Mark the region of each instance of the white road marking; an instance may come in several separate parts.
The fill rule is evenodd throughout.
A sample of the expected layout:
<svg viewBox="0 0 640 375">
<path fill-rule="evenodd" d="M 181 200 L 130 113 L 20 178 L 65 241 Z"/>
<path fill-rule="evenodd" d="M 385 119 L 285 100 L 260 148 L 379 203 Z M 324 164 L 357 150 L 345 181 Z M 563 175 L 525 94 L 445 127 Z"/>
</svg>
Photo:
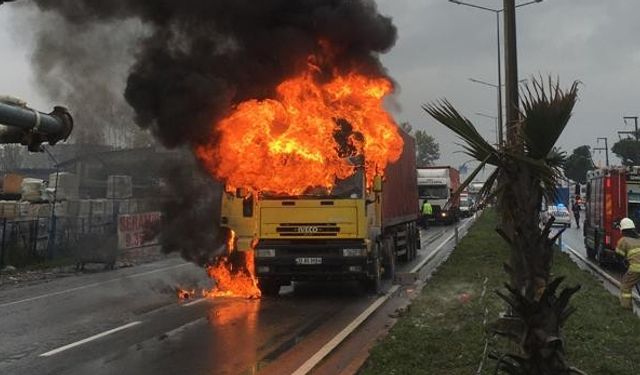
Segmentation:
<svg viewBox="0 0 640 375">
<path fill-rule="evenodd" d="M 159 269 L 117 278 L 85 285 L 64 290 L 31 297 L 24 299 L 0 304 L 0 308 L 41 299 L 86 289 L 105 284 L 110 283 L 124 279 L 129 279 L 136 278 L 172 269 L 177 268 L 183 267 L 188 265 L 192 265 L 192 263 L 184 263 Z"/>
<path fill-rule="evenodd" d="M 449 241 L 455 237 L 455 233 L 446 238 L 438 247 L 437 247 L 425 258 L 418 264 L 412 269 L 408 272 L 411 273 L 415 273 L 419 271 L 424 265 L 436 256 L 439 252 Z"/>
<path fill-rule="evenodd" d="M 441 243 L 431 253 L 412 269 L 408 273 L 413 273 L 417 272 L 427 263 L 436 256 L 439 252 L 449 241 L 455 237 L 455 231 Z M 465 227 L 472 221 L 469 218 L 463 225 L 459 227 L 459 231 Z"/>
<path fill-rule="evenodd" d="M 367 319 L 371 315 L 385 302 L 400 288 L 398 285 L 393 285 L 386 294 L 380 297 L 375 301 L 364 311 L 350 323 L 340 332 L 328 342 L 324 346 L 297 369 L 291 375 L 303 375 L 308 373 L 341 343 Z"/>
<path fill-rule="evenodd" d="M 40 354 L 40 357 L 46 357 L 54 355 L 72 348 L 86 343 L 106 336 L 123 330 L 137 325 L 143 322 L 140 321 L 135 321 L 116 328 L 100 333 L 90 337 L 58 348 L 42 354 Z"/>
<path fill-rule="evenodd" d="M 198 299 L 191 301 L 187 303 L 182 304 L 183 307 L 187 307 L 201 303 L 207 300 L 207 298 L 202 298 Z"/>
<path fill-rule="evenodd" d="M 445 229 L 434 234 L 427 235 L 427 234 L 421 232 L 420 234 L 421 240 L 421 244 L 427 246 L 434 242 L 446 232 Z"/>
<path fill-rule="evenodd" d="M 166 337 L 171 337 L 176 335 L 190 328 L 202 323 L 206 323 L 207 320 L 204 318 L 201 318 L 194 320 L 178 327 L 165 333 Z"/>
<path fill-rule="evenodd" d="M 364 311 L 328 342 L 317 352 L 300 366 L 292 375 L 306 375 L 326 357 L 365 321 L 371 315 L 395 293 L 401 287 L 398 285 L 393 285 L 387 293 L 377 299 Z M 455 232 L 445 240 L 424 260 L 410 272 L 416 272 L 444 246 L 448 242 L 455 237 Z M 460 230 L 472 222 L 469 218 L 459 229 Z"/>
</svg>

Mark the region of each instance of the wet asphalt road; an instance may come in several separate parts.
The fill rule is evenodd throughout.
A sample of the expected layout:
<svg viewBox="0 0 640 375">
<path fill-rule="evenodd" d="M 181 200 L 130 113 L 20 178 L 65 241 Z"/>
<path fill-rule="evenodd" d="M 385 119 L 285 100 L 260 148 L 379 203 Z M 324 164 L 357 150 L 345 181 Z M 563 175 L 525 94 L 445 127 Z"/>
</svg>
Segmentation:
<svg viewBox="0 0 640 375">
<path fill-rule="evenodd" d="M 587 257 L 586 249 L 584 245 L 584 240 L 582 224 L 580 228 L 577 228 L 574 221 L 572 221 L 572 226 L 566 229 L 562 236 L 563 246 L 568 246 L 579 253 L 586 259 Z M 613 277 L 618 280 L 621 280 L 623 272 L 620 268 L 611 265 L 605 267 L 599 266 L 600 269 Z M 590 261 L 595 265 L 597 265 L 597 263 L 594 259 Z"/>
<path fill-rule="evenodd" d="M 202 287 L 211 285 L 202 269 L 178 259 L 169 259 L 133 268 L 60 279 L 48 283 L 25 287 L 8 289 L 0 292 L 0 374 L 252 374 L 266 368 L 277 368 L 280 356 L 300 346 L 306 348 L 301 362 L 313 354 L 313 348 L 321 346 L 371 304 L 378 297 L 364 294 L 357 283 L 314 284 L 308 283 L 282 288 L 280 298 L 253 300 L 219 298 L 178 303 L 174 289 L 176 285 L 188 287 Z M 451 227 L 436 227 L 422 233 L 423 243 L 428 239 L 434 240 L 420 251 L 418 259 L 399 267 L 398 272 L 407 272 L 454 233 Z"/>
</svg>

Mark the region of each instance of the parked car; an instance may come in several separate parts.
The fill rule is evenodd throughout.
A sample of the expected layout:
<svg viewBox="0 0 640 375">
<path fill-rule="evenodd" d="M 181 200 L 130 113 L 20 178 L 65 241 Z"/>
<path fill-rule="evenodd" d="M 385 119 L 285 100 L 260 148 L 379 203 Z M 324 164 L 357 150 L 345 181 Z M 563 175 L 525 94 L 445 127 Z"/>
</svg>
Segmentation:
<svg viewBox="0 0 640 375">
<path fill-rule="evenodd" d="M 553 226 L 563 226 L 567 228 L 571 226 L 571 215 L 569 211 L 566 206 L 562 205 L 551 205 L 547 207 L 547 210 L 542 213 L 541 218 L 542 224 L 545 225 L 551 217 L 555 218 Z"/>
</svg>

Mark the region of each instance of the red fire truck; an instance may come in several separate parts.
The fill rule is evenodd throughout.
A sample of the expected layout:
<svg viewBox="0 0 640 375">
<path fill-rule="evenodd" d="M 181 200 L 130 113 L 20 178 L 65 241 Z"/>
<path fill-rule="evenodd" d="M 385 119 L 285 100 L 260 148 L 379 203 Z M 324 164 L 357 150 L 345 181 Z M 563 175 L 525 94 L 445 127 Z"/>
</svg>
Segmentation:
<svg viewBox="0 0 640 375">
<path fill-rule="evenodd" d="M 587 176 L 586 207 L 586 216 L 583 228 L 585 245 L 588 257 L 596 259 L 600 264 L 615 263 L 621 261 L 615 253 L 615 247 L 622 234 L 618 227 L 621 219 L 628 216 L 635 222 L 637 227 L 640 228 L 640 166 L 633 167 L 619 167 L 603 168 L 588 172 Z"/>
</svg>

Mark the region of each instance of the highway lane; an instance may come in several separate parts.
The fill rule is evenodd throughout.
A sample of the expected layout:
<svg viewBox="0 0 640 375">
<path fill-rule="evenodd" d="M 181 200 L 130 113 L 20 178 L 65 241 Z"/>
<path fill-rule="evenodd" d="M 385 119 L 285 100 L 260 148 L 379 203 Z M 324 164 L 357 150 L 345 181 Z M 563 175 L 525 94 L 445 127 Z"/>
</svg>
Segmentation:
<svg viewBox="0 0 640 375">
<path fill-rule="evenodd" d="M 276 367 L 282 354 L 300 350 L 299 359 L 303 361 L 369 306 L 378 297 L 363 294 L 357 283 L 337 283 L 326 285 L 308 283 L 282 289 L 280 298 L 256 300 L 232 299 L 212 299 L 183 304 L 177 303 L 173 287 L 177 285 L 190 286 L 204 286 L 210 283 L 200 268 L 177 259 L 171 259 L 149 265 L 112 272 L 61 279 L 45 284 L 0 291 L 0 373 L 23 374 L 129 374 L 219 373 L 224 374 L 254 373 L 269 366 Z M 410 270 L 452 233 L 452 228 L 437 227 L 421 233 L 423 240 L 434 239 L 433 243 L 422 249 L 417 260 L 399 267 L 400 272 Z"/>
<path fill-rule="evenodd" d="M 174 285 L 182 283 L 211 283 L 203 277 L 197 278 L 203 273 L 200 269 L 177 258 L 173 258 L 151 264 L 109 272 L 59 279 L 52 282 L 23 287 L 6 289 L 0 292 L 0 373 L 13 373 L 9 369 L 21 362 L 28 361 L 52 348 L 65 344 L 77 337 L 82 337 L 88 332 L 101 332 L 131 321 L 137 316 L 174 303 L 175 299 Z"/>
<path fill-rule="evenodd" d="M 586 248 L 585 248 L 584 244 L 583 227 L 577 228 L 572 221 L 572 227 L 565 230 L 562 236 L 563 246 L 568 246 L 580 254 L 585 258 L 587 258 Z M 622 276 L 622 271 L 615 267 L 609 266 L 605 267 L 599 266 L 600 269 L 608 274 L 617 280 L 620 280 Z M 590 261 L 597 266 L 597 263 L 594 259 Z"/>
</svg>

